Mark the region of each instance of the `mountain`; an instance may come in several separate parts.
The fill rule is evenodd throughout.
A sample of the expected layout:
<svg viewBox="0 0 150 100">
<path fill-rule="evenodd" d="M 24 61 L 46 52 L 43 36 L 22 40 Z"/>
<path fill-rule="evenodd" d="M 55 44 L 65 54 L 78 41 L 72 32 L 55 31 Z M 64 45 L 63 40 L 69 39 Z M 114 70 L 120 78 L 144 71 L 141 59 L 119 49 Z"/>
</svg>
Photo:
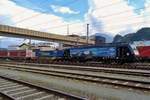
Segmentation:
<svg viewBox="0 0 150 100">
<path fill-rule="evenodd" d="M 130 33 L 126 35 L 122 36 L 118 35 L 115 36 L 113 40 L 113 43 L 120 42 L 127 42 L 127 43 L 135 41 L 149 40 L 150 40 L 150 28 L 146 27 L 147 28 L 143 28 L 139 30 L 135 33 Z"/>
<path fill-rule="evenodd" d="M 106 42 L 109 43 L 113 41 L 113 36 L 109 35 L 109 33 L 97 33 L 94 35 L 92 36 L 101 36 L 105 38 L 106 38 Z"/>
<path fill-rule="evenodd" d="M 124 38 L 120 35 L 116 35 L 113 40 L 113 43 L 120 42 L 122 42 L 120 41 Z"/>
</svg>

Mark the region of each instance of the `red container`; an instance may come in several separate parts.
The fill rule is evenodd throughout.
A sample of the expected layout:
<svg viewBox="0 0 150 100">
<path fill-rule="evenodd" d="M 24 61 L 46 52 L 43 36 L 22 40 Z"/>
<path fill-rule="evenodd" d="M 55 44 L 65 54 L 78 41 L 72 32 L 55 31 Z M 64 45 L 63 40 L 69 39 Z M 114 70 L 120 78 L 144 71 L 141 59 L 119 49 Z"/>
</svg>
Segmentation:
<svg viewBox="0 0 150 100">
<path fill-rule="evenodd" d="M 9 53 L 9 57 L 13 58 L 11 57 L 20 58 L 32 57 L 34 55 L 31 53 L 34 53 L 30 50 L 10 50 Z"/>
<path fill-rule="evenodd" d="M 3 50 L 1 51 L 0 52 L 0 57 L 7 57 L 8 56 L 8 52 L 4 50 Z"/>
<path fill-rule="evenodd" d="M 139 52 L 140 57 L 146 58 L 150 58 L 150 46 L 141 46 L 137 47 L 137 48 Z"/>
<path fill-rule="evenodd" d="M 18 54 L 19 57 L 26 57 L 26 51 L 19 51 Z"/>
<path fill-rule="evenodd" d="M 9 53 L 9 57 L 19 57 L 19 51 L 17 50 L 10 50 Z"/>
</svg>

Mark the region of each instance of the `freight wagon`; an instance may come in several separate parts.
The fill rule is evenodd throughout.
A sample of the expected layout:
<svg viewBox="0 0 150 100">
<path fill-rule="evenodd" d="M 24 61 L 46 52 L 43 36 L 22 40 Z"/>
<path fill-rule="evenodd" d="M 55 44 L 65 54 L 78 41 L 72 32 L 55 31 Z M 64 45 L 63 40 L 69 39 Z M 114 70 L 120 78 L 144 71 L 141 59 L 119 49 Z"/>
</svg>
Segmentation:
<svg viewBox="0 0 150 100">
<path fill-rule="evenodd" d="M 32 50 L 1 50 L 0 53 L 0 58 L 3 59 L 1 58 L 5 59 L 16 60 L 23 61 L 28 60 L 29 61 L 33 56 L 34 58 L 34 52 L 33 54 Z"/>
<path fill-rule="evenodd" d="M 3 59 L 8 57 L 8 51 L 6 50 L 0 50 L 0 58 Z"/>
<path fill-rule="evenodd" d="M 13 60 L 28 60 L 32 58 L 33 57 L 34 57 L 32 50 L 8 50 L 8 57 Z"/>
</svg>

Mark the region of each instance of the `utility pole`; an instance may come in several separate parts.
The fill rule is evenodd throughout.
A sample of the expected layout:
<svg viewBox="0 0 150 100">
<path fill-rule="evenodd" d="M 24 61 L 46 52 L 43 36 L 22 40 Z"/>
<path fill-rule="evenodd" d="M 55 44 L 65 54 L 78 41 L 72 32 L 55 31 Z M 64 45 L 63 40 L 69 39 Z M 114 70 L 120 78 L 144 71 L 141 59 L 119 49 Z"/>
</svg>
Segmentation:
<svg viewBox="0 0 150 100">
<path fill-rule="evenodd" d="M 2 48 L 1 45 L 1 38 L 0 41 L 0 48 Z"/>
<path fill-rule="evenodd" d="M 87 44 L 88 46 L 89 36 L 89 24 L 87 24 L 87 34 L 86 41 L 87 39 Z"/>
<path fill-rule="evenodd" d="M 69 24 L 67 24 L 67 35 L 69 35 Z"/>
</svg>

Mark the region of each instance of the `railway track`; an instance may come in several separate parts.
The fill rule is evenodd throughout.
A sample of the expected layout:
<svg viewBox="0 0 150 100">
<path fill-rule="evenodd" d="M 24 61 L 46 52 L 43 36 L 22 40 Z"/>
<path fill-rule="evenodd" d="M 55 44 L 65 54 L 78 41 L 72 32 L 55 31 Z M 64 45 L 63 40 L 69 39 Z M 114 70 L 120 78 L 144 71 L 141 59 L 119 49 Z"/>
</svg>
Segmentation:
<svg viewBox="0 0 150 100">
<path fill-rule="evenodd" d="M 77 66 L 63 65 L 49 64 L 33 64 L 21 63 L 19 64 L 19 63 L 15 65 L 25 65 L 29 66 L 42 67 L 48 68 L 63 69 L 73 70 L 77 70 L 81 71 L 80 70 L 84 71 L 99 72 L 111 73 L 118 74 L 132 75 L 137 76 L 143 76 L 150 77 L 150 72 L 146 70 L 138 70 L 128 69 L 114 68 L 105 68 L 97 67 L 83 66 Z M 0 64 L 1 65 L 2 65 L 4 64 Z"/>
<path fill-rule="evenodd" d="M 0 92 L 1 96 L 0 94 L 2 100 L 87 100 L 87 99 L 69 94 L 68 94 L 64 92 L 59 91 L 47 88 L 40 86 L 34 85 L 30 83 L 14 79 L 14 78 L 7 77 L 3 75 L 0 75 Z"/>
<path fill-rule="evenodd" d="M 135 69 L 146 70 L 150 70 L 150 63 L 133 63 L 129 64 L 131 63 L 121 65 L 115 64 L 104 64 L 96 62 L 81 63 L 72 63 L 68 62 L 70 63 L 66 62 L 52 62 L 48 64 L 52 64 L 63 65 L 78 66 L 86 66 L 93 67 L 108 68 L 114 68 L 129 69 Z M 45 65 L 42 63 L 30 63 L 16 62 L 2 62 L 0 63 L 13 64 L 18 64 L 31 65 L 35 65 L 33 64 L 40 65 Z"/>
<path fill-rule="evenodd" d="M 66 78 L 75 79 L 83 81 L 93 82 L 96 83 L 100 83 L 112 85 L 131 88 L 142 90 L 148 90 L 149 92 L 150 88 L 150 81 L 146 81 L 131 79 L 121 78 L 108 75 L 107 76 L 103 75 L 100 75 L 92 73 L 87 73 L 71 71 L 54 70 L 50 69 L 36 67 L 28 66 L 28 67 L 23 66 L 19 65 L 21 66 L 15 65 L 17 66 L 11 65 L 6 65 L 8 66 L 2 65 L 4 66 L 0 65 L 2 66 L 0 67 L 7 68 L 15 70 L 30 72 L 35 73 L 49 75 L 60 77 Z"/>
<path fill-rule="evenodd" d="M 69 65 L 84 66 L 100 67 L 111 68 L 115 68 L 130 69 L 140 69 L 145 70 L 143 69 L 148 70 L 150 70 L 150 63 L 127 63 L 122 65 L 113 63 L 111 64 L 107 63 L 109 64 L 106 64 L 98 62 L 93 62 L 81 63 L 77 62 L 79 63 L 73 62 L 55 62 L 53 63 L 52 61 L 52 64 Z"/>
</svg>

